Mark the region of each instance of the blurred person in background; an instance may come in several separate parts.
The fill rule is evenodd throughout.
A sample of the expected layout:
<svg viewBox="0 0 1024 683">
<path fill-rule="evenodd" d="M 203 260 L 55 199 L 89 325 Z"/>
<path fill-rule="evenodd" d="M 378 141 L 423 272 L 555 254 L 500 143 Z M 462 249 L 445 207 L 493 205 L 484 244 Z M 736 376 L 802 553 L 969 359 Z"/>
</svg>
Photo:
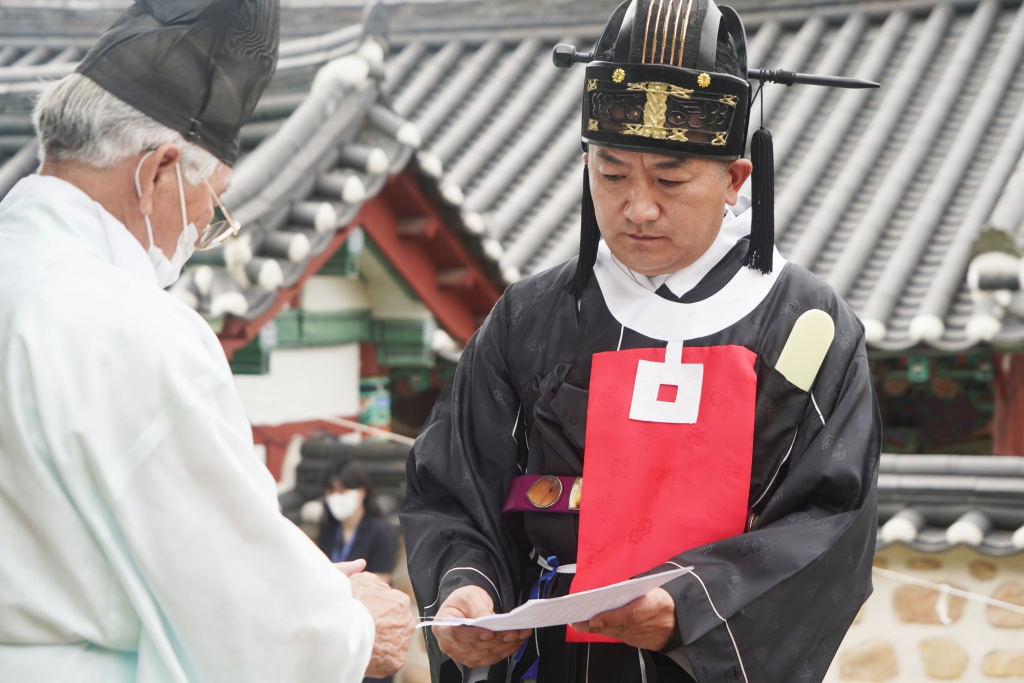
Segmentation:
<svg viewBox="0 0 1024 683">
<path fill-rule="evenodd" d="M 212 246 L 239 229 L 230 219 L 210 224 L 239 152 L 239 134 L 273 74 L 278 57 L 278 0 L 140 0 L 126 11 L 69 75 L 44 89 L 33 113 L 42 164 L 39 172 L 22 179 L 0 203 L 0 679 L 5 683 L 186 683 L 190 681 L 266 683 L 355 683 L 367 675 L 387 676 L 402 667 L 414 624 L 407 597 L 362 569 L 363 561 L 332 565 L 278 509 L 274 479 L 256 456 L 248 422 L 219 339 L 200 315 L 165 292 L 196 247 Z"/>
<path fill-rule="evenodd" d="M 332 462 L 324 477 L 324 509 L 318 541 L 319 548 L 335 563 L 365 561 L 364 571 L 374 573 L 382 582 L 389 583 L 395 565 L 397 542 L 395 533 L 381 511 L 372 483 L 364 467 L 359 462 L 339 457 Z M 392 676 L 381 678 L 366 678 L 363 682 L 380 681 L 391 683 Z"/>
<path fill-rule="evenodd" d="M 345 459 L 338 459 L 333 461 L 324 478 L 324 510 L 318 542 L 320 549 L 334 562 L 347 562 L 361 559 L 366 561 L 365 571 L 374 573 L 385 583 L 389 582 L 395 563 L 397 544 L 395 533 L 381 511 L 372 483 L 364 467 L 358 462 Z"/>
</svg>

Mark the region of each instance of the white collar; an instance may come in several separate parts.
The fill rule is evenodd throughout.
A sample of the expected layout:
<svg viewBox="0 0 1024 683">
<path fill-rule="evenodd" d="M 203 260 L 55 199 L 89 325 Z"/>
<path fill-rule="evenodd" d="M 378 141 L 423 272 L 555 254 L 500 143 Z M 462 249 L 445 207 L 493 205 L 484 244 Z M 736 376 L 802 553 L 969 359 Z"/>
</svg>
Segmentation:
<svg viewBox="0 0 1024 683">
<path fill-rule="evenodd" d="M 6 195 L 0 205 L 4 206 L 19 200 L 30 200 L 43 202 L 51 206 L 66 218 L 71 228 L 90 241 L 107 256 L 111 264 L 128 272 L 146 282 L 157 286 L 156 272 L 142 244 L 130 233 L 126 227 L 97 202 L 76 186 L 56 177 L 33 174 L 20 180 Z"/>
<path fill-rule="evenodd" d="M 639 284 L 653 293 L 664 283 L 676 297 L 681 297 L 692 289 L 725 257 L 738 241 L 750 232 L 749 213 L 742 220 L 739 216 L 746 213 L 750 203 L 748 198 L 742 196 L 735 207 L 726 207 L 721 227 L 716 238 L 708 249 L 692 264 L 671 274 L 649 277 L 630 270 L 612 255 L 613 262 L 628 274 Z"/>
<path fill-rule="evenodd" d="M 775 249 L 772 274 L 765 275 L 745 267 L 740 268 L 736 275 L 720 291 L 701 301 L 687 304 L 670 301 L 659 296 L 636 280 L 631 272 L 619 265 L 603 240 L 600 244 L 594 272 L 610 313 L 621 324 L 650 338 L 666 341 L 683 341 L 704 337 L 720 331 L 738 322 L 761 303 L 775 284 L 786 262 L 779 252 Z M 743 229 L 741 236 L 749 233 L 750 215 L 747 206 L 737 206 L 732 212 L 738 226 L 730 226 L 729 231 Z M 739 215 L 735 215 L 735 209 L 743 210 Z M 720 258 L 711 263 L 712 268 Z"/>
</svg>

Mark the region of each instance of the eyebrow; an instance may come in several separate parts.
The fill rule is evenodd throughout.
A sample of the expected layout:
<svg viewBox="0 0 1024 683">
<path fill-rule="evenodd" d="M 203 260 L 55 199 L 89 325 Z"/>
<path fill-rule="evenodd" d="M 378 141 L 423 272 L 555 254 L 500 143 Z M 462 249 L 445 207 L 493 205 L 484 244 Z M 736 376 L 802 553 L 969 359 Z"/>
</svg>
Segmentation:
<svg viewBox="0 0 1024 683">
<path fill-rule="evenodd" d="M 612 154 L 603 147 L 597 150 L 596 155 L 602 160 L 615 165 L 624 166 L 625 164 L 622 160 Z"/>
<path fill-rule="evenodd" d="M 657 162 L 653 167 L 657 169 L 675 169 L 687 165 L 690 161 L 690 157 L 667 157 L 662 161 Z"/>
<path fill-rule="evenodd" d="M 661 170 L 676 169 L 688 164 L 690 161 L 690 157 L 671 157 L 665 156 L 663 160 L 656 163 L 653 168 Z M 619 166 L 626 166 L 625 162 L 615 156 L 606 149 L 602 147 L 597 150 L 596 154 L 599 158 L 608 163 Z"/>
</svg>

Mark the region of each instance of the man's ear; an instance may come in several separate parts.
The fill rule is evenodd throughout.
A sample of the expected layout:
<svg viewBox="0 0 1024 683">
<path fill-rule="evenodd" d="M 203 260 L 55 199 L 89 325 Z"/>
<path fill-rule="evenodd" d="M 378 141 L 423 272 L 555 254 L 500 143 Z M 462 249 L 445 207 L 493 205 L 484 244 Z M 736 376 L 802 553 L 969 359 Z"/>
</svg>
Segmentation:
<svg viewBox="0 0 1024 683">
<path fill-rule="evenodd" d="M 752 173 L 752 164 L 749 160 L 741 158 L 728 162 L 725 168 L 725 180 L 727 184 L 725 196 L 726 204 L 733 205 L 737 202 L 739 193 L 745 183 Z"/>
<path fill-rule="evenodd" d="M 174 166 L 180 161 L 182 152 L 181 146 L 175 143 L 165 143 L 152 152 L 141 152 L 134 166 L 135 175 L 132 179 L 133 185 L 138 178 L 139 207 L 142 214 L 146 216 L 152 215 L 155 209 L 154 201 L 158 184 L 172 179 L 169 174 L 175 174 Z"/>
</svg>

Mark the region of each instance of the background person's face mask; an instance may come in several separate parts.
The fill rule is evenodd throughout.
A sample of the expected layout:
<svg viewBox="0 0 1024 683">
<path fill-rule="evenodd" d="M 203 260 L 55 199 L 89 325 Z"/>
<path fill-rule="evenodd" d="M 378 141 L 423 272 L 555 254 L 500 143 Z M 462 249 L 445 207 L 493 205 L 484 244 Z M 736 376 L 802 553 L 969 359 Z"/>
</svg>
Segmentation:
<svg viewBox="0 0 1024 683">
<path fill-rule="evenodd" d="M 168 287 L 178 279 L 182 268 L 195 251 L 195 244 L 198 239 L 198 231 L 195 225 L 187 221 L 187 214 L 180 165 L 176 164 L 175 168 L 179 192 L 183 224 L 184 228 L 178 239 L 175 250 L 170 259 L 155 245 L 151 223 L 149 217 L 144 215 L 149 241 L 147 253 L 155 269 L 158 285 L 162 288 Z M 138 196 L 141 198 L 141 185 L 139 176 L 142 164 L 154 151 L 149 151 L 140 161 L 135 173 L 135 183 Z"/>
<path fill-rule="evenodd" d="M 343 493 L 333 493 L 325 496 L 325 501 L 332 514 L 337 520 L 342 521 L 351 518 L 362 505 L 362 493 L 357 488 Z"/>
</svg>

